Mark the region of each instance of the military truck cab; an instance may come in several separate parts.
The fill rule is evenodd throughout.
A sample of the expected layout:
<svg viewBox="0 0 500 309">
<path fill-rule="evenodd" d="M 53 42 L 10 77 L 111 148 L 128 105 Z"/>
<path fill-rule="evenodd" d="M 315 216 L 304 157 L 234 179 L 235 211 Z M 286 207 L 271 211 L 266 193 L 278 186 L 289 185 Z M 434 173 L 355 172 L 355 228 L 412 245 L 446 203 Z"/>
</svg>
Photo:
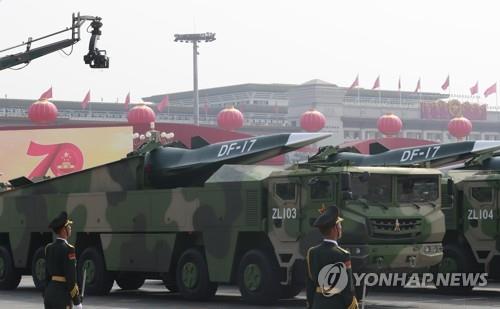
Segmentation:
<svg viewBox="0 0 500 309">
<path fill-rule="evenodd" d="M 319 209 L 332 205 L 339 206 L 343 219 L 343 236 L 339 244 L 350 251 L 354 270 L 359 272 L 408 271 L 426 270 L 440 262 L 442 257 L 442 247 L 441 242 L 444 235 L 444 216 L 441 210 L 440 191 L 440 172 L 432 169 L 367 167 L 329 167 L 327 168 L 298 168 L 286 171 L 273 172 L 267 179 L 267 221 L 268 235 L 281 268 L 286 270 L 287 276 L 282 278 L 282 284 L 288 284 L 294 281 L 293 274 L 297 274 L 296 267 L 304 262 L 307 249 L 319 243 L 323 238 L 315 227 L 311 226 L 320 213 Z"/>
<path fill-rule="evenodd" d="M 475 273 L 486 272 L 489 279 L 500 279 L 500 196 L 499 192 L 500 184 L 500 173 L 496 171 L 451 170 L 447 172 L 442 182 L 443 194 L 443 210 L 446 220 L 446 234 L 443 242 L 444 248 L 444 258 L 437 271 L 444 273 L 452 272 L 465 273 Z M 472 285 L 464 288 L 472 289 Z"/>
</svg>

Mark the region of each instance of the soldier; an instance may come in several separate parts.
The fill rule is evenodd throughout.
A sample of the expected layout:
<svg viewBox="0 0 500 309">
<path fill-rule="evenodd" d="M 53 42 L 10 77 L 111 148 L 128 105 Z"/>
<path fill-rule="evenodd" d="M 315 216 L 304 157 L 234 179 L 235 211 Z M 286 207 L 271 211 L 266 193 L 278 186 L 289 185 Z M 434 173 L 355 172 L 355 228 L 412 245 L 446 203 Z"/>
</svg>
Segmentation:
<svg viewBox="0 0 500 309">
<path fill-rule="evenodd" d="M 307 255 L 307 309 L 339 308 L 358 309 L 358 304 L 354 292 L 352 276 L 350 255 L 349 252 L 339 246 L 337 240 L 341 238 L 342 232 L 341 222 L 343 219 L 339 215 L 338 207 L 332 206 L 326 209 L 323 207 L 320 211 L 321 215 L 316 219 L 313 225 L 318 228 L 324 237 L 323 243 L 309 249 Z"/>
<path fill-rule="evenodd" d="M 56 240 L 50 244 L 46 246 L 45 250 L 46 260 L 46 272 L 48 284 L 46 286 L 44 293 L 44 304 L 46 309 L 64 309 L 71 308 L 82 309 L 81 299 L 78 287 L 76 283 L 76 258 L 74 246 L 70 245 L 67 240 L 71 235 L 71 225 L 73 222 L 69 220 L 66 212 L 63 212 L 52 221 L 49 226 L 57 235 Z"/>
</svg>

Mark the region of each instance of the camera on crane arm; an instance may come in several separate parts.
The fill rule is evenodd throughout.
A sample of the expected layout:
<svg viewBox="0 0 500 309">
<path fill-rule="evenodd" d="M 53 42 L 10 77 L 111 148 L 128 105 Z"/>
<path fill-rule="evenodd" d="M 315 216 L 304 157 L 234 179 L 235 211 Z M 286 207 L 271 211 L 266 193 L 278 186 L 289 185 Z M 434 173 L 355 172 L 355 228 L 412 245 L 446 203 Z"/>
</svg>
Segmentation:
<svg viewBox="0 0 500 309">
<path fill-rule="evenodd" d="M 85 64 L 87 64 L 92 68 L 109 68 L 109 58 L 107 55 L 105 50 L 101 50 L 96 47 L 96 42 L 99 38 L 101 34 L 100 28 L 102 27 L 102 23 L 100 18 L 95 18 L 90 25 L 92 28 L 91 34 L 92 34 L 89 44 L 89 50 L 88 54 L 84 56 L 84 60 Z"/>
<path fill-rule="evenodd" d="M 0 51 L 0 53 L 16 49 L 25 45 L 27 50 L 12 54 L 0 57 L 0 71 L 9 68 L 22 64 L 28 65 L 33 60 L 46 55 L 65 48 L 70 47 L 80 41 L 81 37 L 80 28 L 86 21 L 90 21 L 89 29 L 92 28 L 88 54 L 84 56 L 84 62 L 92 68 L 109 68 L 109 59 L 105 50 L 101 50 L 97 48 L 96 44 L 100 37 L 102 24 L 101 17 L 76 14 L 72 13 L 72 23 L 71 27 L 34 39 L 30 37 L 27 41 Z M 71 31 L 71 38 L 61 40 L 33 48 L 32 44 L 60 34 L 67 31 Z"/>
</svg>

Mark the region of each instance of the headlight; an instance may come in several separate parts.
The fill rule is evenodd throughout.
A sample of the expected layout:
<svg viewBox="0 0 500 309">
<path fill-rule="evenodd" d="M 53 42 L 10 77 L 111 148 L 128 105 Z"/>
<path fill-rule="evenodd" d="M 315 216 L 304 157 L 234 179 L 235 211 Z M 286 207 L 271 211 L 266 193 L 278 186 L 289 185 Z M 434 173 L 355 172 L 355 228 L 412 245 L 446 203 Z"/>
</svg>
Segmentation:
<svg viewBox="0 0 500 309">
<path fill-rule="evenodd" d="M 424 244 L 422 247 L 421 252 L 422 254 L 427 255 L 434 255 L 441 254 L 443 250 L 441 244 Z"/>
</svg>

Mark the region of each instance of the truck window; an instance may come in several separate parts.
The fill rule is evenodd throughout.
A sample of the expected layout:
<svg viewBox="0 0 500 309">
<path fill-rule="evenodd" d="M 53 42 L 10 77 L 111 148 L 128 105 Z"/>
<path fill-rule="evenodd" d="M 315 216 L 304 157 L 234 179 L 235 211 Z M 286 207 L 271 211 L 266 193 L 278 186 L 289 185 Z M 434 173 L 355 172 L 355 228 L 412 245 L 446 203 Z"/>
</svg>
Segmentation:
<svg viewBox="0 0 500 309">
<path fill-rule="evenodd" d="M 293 201 L 296 200 L 296 184 L 292 183 L 276 183 L 274 188 L 275 192 L 276 195 L 283 200 Z"/>
<path fill-rule="evenodd" d="M 366 199 L 367 201 L 387 203 L 392 201 L 392 192 L 391 175 L 372 174 L 367 177 L 363 174 L 359 173 L 351 173 L 351 182 L 353 197 L 353 199 Z"/>
<path fill-rule="evenodd" d="M 472 188 L 471 189 L 471 195 L 476 201 L 485 203 L 489 203 L 493 201 L 493 192 L 491 187 L 474 187 Z"/>
<path fill-rule="evenodd" d="M 438 177 L 420 176 L 398 176 L 397 186 L 398 190 L 398 201 L 404 203 L 421 202 L 425 202 L 434 201 L 438 199 L 439 195 L 439 186 Z"/>
<path fill-rule="evenodd" d="M 332 183 L 330 180 L 324 179 L 319 179 L 310 185 L 310 196 L 311 200 L 332 200 L 333 198 L 333 188 Z"/>
</svg>

